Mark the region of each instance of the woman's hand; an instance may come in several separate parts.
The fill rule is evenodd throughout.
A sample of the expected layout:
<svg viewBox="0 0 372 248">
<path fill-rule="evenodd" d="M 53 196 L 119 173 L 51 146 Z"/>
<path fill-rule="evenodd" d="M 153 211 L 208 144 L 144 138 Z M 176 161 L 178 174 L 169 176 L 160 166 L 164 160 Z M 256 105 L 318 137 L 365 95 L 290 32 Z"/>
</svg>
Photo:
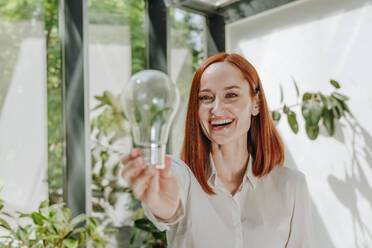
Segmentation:
<svg viewBox="0 0 372 248">
<path fill-rule="evenodd" d="M 135 197 L 146 204 L 153 214 L 156 216 L 166 220 L 171 218 L 175 213 L 179 204 L 180 198 L 178 181 L 176 176 L 171 167 L 171 161 L 169 157 L 165 157 L 165 169 L 156 169 L 153 165 L 145 166 L 145 162 L 143 158 L 140 154 L 140 149 L 136 148 L 127 156 L 122 159 L 122 162 L 125 167 L 122 173 L 122 176 L 132 190 Z"/>
</svg>

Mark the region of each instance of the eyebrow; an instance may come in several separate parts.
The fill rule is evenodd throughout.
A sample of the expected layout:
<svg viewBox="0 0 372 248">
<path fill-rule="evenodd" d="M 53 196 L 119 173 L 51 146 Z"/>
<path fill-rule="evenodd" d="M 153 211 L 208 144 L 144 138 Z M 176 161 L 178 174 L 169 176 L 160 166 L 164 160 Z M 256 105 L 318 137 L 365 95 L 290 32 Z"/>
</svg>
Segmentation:
<svg viewBox="0 0 372 248">
<path fill-rule="evenodd" d="M 237 85 L 234 85 L 226 87 L 225 86 L 224 90 L 234 89 L 235 88 L 239 89 L 241 88 Z"/>
<path fill-rule="evenodd" d="M 224 90 L 228 90 L 236 88 L 236 89 L 240 89 L 241 88 L 237 85 L 231 85 L 233 86 L 228 86 L 224 88 Z M 200 90 L 200 92 L 211 92 L 211 90 L 207 88 L 207 89 Z"/>
</svg>

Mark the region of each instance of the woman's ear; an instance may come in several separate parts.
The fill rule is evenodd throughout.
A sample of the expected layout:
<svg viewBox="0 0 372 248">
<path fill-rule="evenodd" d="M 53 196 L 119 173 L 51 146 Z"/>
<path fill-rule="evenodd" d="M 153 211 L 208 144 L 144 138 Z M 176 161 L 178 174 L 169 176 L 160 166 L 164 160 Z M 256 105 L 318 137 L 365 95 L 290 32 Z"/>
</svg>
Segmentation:
<svg viewBox="0 0 372 248">
<path fill-rule="evenodd" d="M 258 93 L 253 97 L 252 108 L 252 115 L 255 116 L 259 114 L 259 93 Z"/>
</svg>

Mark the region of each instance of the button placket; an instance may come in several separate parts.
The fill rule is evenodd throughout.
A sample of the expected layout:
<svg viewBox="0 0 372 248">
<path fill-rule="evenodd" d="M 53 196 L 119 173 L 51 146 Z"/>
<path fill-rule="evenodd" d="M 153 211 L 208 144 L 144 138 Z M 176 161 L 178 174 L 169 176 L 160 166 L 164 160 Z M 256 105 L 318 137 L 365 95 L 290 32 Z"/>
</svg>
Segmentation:
<svg viewBox="0 0 372 248">
<path fill-rule="evenodd" d="M 237 194 L 232 197 L 232 213 L 234 229 L 235 237 L 235 248 L 243 248 L 243 238 L 242 233 L 241 214 L 241 210 L 239 202 L 239 194 Z"/>
</svg>

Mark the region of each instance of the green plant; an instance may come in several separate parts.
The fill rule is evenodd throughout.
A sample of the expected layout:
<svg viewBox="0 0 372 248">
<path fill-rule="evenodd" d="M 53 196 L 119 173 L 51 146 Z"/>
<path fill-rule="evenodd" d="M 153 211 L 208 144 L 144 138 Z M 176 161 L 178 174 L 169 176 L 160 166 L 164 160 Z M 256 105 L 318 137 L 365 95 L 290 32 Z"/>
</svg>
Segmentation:
<svg viewBox="0 0 372 248">
<path fill-rule="evenodd" d="M 122 151 L 115 150 L 116 142 L 125 137 L 131 140 L 129 123 L 121 108 L 119 97 L 106 91 L 101 96 L 95 96 L 99 103 L 92 111 L 100 111 L 91 121 L 91 128 L 94 139 L 93 138 L 94 145 L 91 150 L 92 158 L 92 187 L 93 197 L 92 201 L 94 214 L 101 222 L 110 227 L 115 227 L 114 220 L 107 213 L 107 207 L 113 208 L 116 205 L 118 198 L 123 196 L 123 194 L 128 194 L 130 200 L 126 204 L 124 209 L 119 209 L 119 211 L 127 211 L 132 212 L 131 223 L 126 224 L 132 226 L 132 234 L 128 244 L 133 246 L 148 247 L 165 247 L 166 243 L 165 232 L 159 232 L 156 228 L 144 215 L 140 202 L 134 197 L 130 188 L 121 186 L 118 179 L 121 164 L 118 161 L 123 155 Z"/>
<path fill-rule="evenodd" d="M 96 248 L 105 247 L 105 242 L 98 230 L 98 226 L 99 224 L 95 218 L 91 217 L 87 218 L 84 214 L 72 218 L 70 210 L 67 208 L 63 207 L 63 204 L 55 204 L 48 207 L 49 201 L 45 201 L 41 203 L 37 212 L 33 212 L 29 214 L 19 213 L 19 218 L 26 218 L 32 223 L 23 226 L 18 224 L 14 229 L 4 218 L 0 218 L 0 226 L 8 231 L 8 235 L 0 237 L 0 248 L 11 248 L 15 247 L 22 248 L 54 248 L 58 247 L 65 248 L 77 248 L 89 245 Z M 2 210 L 4 206 L 2 200 L 0 200 L 0 214 L 15 221 L 17 219 Z"/>
<path fill-rule="evenodd" d="M 327 131 L 330 136 L 333 136 L 336 130 L 335 121 L 342 118 L 347 118 L 346 113 L 351 117 L 353 116 L 346 102 L 349 100 L 349 97 L 338 92 L 340 85 L 336 80 L 331 79 L 330 84 L 337 90 L 326 96 L 321 92 L 305 92 L 302 96 L 302 101 L 298 103 L 289 106 L 284 103 L 284 96 L 282 87 L 280 87 L 281 101 L 282 106 L 279 108 L 271 112 L 273 120 L 277 123 L 280 121 L 282 113 L 283 114 L 287 115 L 288 124 L 293 132 L 297 134 L 299 130 L 299 127 L 296 113 L 292 110 L 294 107 L 301 106 L 301 112 L 305 122 L 305 129 L 308 137 L 312 140 L 316 139 L 318 136 L 320 128 L 322 125 Z M 296 82 L 293 78 L 293 82 L 296 90 L 297 97 L 299 100 L 300 93 Z"/>
<path fill-rule="evenodd" d="M 130 240 L 130 244 L 133 245 L 140 231 L 141 230 L 147 233 L 148 233 L 147 239 L 144 239 L 140 247 L 143 248 L 148 247 L 152 247 L 157 248 L 166 247 L 166 233 L 160 231 L 155 227 L 151 221 L 144 217 L 143 212 L 141 217 L 139 217 L 135 218 L 134 223 L 134 227 L 135 227 L 134 231 L 131 236 Z M 141 210 L 143 209 L 138 209 Z"/>
<path fill-rule="evenodd" d="M 91 128 L 93 145 L 91 150 L 92 170 L 92 197 L 93 211 L 97 213 L 104 213 L 106 204 L 114 206 L 120 193 L 130 193 L 129 188 L 122 187 L 118 181 L 118 174 L 120 170 L 120 164 L 119 160 L 122 155 L 122 151 L 118 151 L 112 148 L 115 143 L 121 138 L 130 136 L 129 124 L 121 108 L 118 96 L 114 96 L 106 90 L 102 96 L 98 96 L 94 97 L 100 102 L 92 111 L 93 115 L 97 111 L 101 112 L 91 119 Z M 107 216 L 103 215 L 101 220 L 107 220 Z M 115 157 L 114 161 L 109 159 Z"/>
</svg>

